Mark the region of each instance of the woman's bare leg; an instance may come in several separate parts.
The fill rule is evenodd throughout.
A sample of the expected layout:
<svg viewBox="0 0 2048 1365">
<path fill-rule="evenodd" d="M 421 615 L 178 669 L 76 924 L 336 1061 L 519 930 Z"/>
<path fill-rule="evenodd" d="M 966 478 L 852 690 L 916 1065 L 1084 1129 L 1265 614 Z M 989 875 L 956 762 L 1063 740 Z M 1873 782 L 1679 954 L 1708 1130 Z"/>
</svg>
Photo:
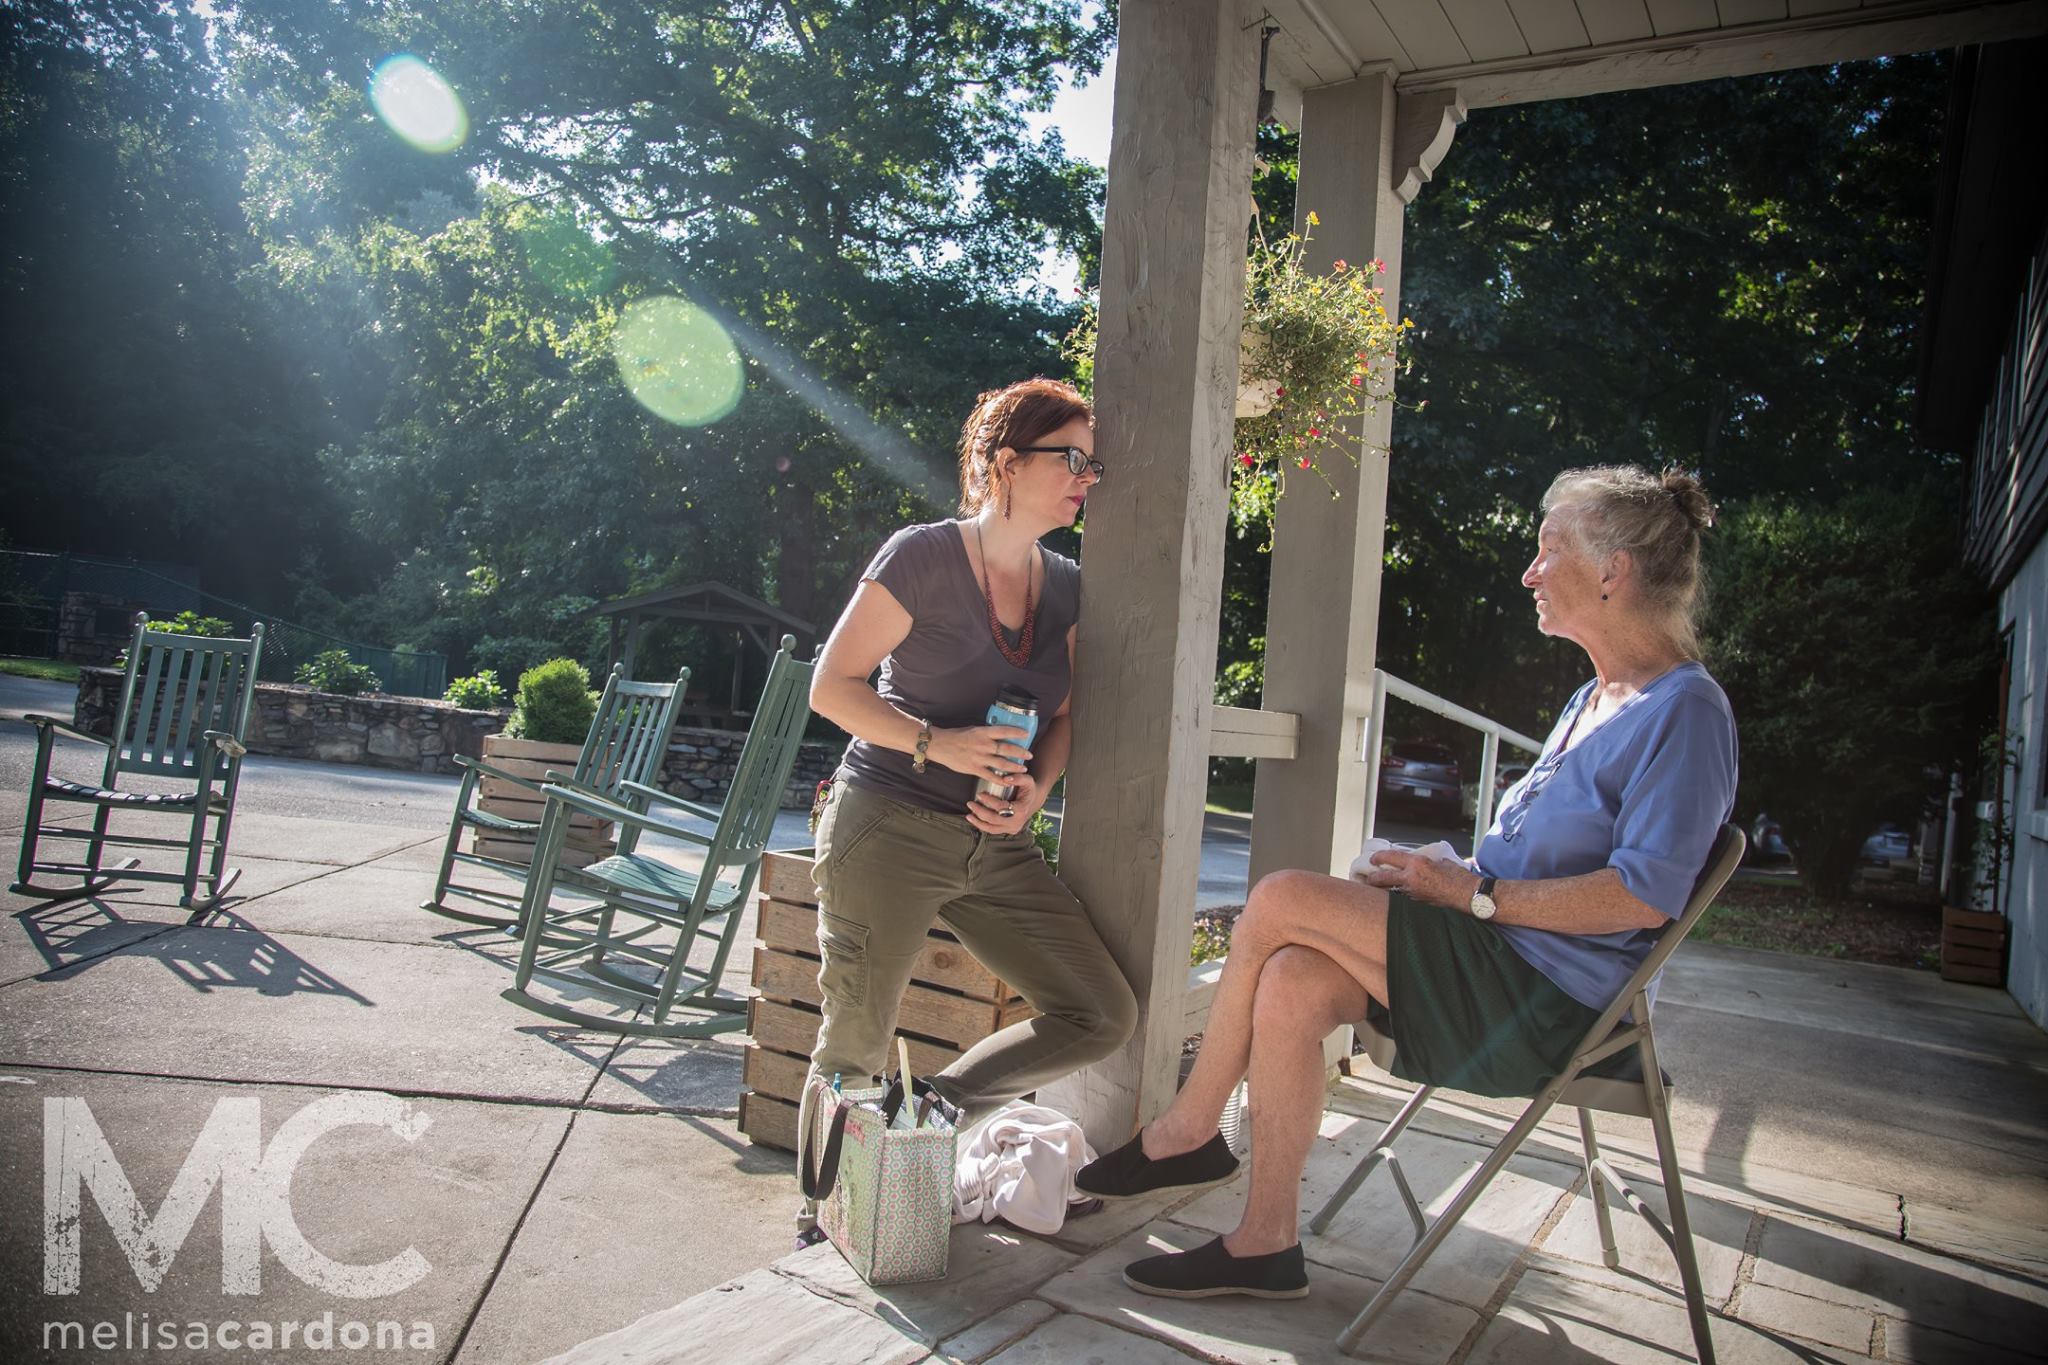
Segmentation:
<svg viewBox="0 0 2048 1365">
<path fill-rule="evenodd" d="M 1233 929 L 1229 952 L 1193 1071 L 1166 1111 L 1143 1130 L 1143 1152 L 1154 1160 L 1198 1149 L 1215 1134 L 1229 1094 L 1246 1073 L 1252 1054 L 1256 996 L 1261 976 L 1273 955 L 1288 946 L 1310 947 L 1331 961 L 1374 998 L 1386 1000 L 1386 893 L 1358 882 L 1299 871 L 1282 871 L 1259 880 Z"/>
<path fill-rule="evenodd" d="M 1365 1016 L 1368 992 L 1347 972 L 1317 950 L 1291 945 L 1272 954 L 1260 976 L 1255 1001 L 1250 1067 L 1253 1155 L 1250 1189 L 1238 1227 L 1224 1238 L 1225 1249 L 1235 1256 L 1262 1255 L 1284 1250 L 1298 1243 L 1299 1185 L 1323 1109 L 1325 1086 L 1322 1040 L 1332 1029 Z"/>
</svg>

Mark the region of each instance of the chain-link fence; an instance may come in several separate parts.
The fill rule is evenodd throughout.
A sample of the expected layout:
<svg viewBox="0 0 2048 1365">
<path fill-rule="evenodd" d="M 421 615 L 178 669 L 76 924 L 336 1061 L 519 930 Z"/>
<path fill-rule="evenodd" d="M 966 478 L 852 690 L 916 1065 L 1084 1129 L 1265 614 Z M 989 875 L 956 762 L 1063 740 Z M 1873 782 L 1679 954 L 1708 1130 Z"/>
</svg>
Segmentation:
<svg viewBox="0 0 2048 1365">
<path fill-rule="evenodd" d="M 126 616 L 143 609 L 153 617 L 171 617 L 184 610 L 226 620 L 235 635 L 246 635 L 254 622 L 263 621 L 267 633 L 259 675 L 263 680 L 291 682 L 298 667 L 329 651 L 341 651 L 376 675 L 383 691 L 399 695 L 439 698 L 446 689 L 446 657 L 438 653 L 365 645 L 293 623 L 197 587 L 195 572 L 182 566 L 23 551 L 0 551 L 0 646 L 0 653 L 56 657 L 60 635 L 59 608 L 67 594 L 84 594 L 105 605 L 96 614 L 107 618 L 95 630 L 127 640 Z"/>
</svg>

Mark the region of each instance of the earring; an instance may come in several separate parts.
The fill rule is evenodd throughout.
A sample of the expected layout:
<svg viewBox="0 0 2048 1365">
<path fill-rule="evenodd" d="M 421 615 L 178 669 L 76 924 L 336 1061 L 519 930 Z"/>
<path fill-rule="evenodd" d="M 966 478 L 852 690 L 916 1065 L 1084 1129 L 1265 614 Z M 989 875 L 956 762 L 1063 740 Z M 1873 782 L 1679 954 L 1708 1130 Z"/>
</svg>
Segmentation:
<svg viewBox="0 0 2048 1365">
<path fill-rule="evenodd" d="M 1012 514 L 1012 508 L 1011 487 L 1006 484 L 1004 489 L 1003 508 L 1003 515 L 1005 519 L 1010 519 Z"/>
<path fill-rule="evenodd" d="M 1609 600 L 1609 594 L 1603 592 L 1601 595 L 1601 600 L 1604 602 Z"/>
</svg>

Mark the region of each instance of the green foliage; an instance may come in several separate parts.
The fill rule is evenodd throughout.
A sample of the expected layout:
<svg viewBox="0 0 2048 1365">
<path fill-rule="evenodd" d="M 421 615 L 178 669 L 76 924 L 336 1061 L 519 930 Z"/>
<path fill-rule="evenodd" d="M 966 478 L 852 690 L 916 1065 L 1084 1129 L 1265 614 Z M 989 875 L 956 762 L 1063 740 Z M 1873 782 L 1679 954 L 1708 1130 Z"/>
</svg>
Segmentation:
<svg viewBox="0 0 2048 1365">
<path fill-rule="evenodd" d="M 310 661 L 299 665 L 294 672 L 294 682 L 320 691 L 349 696 L 381 690 L 381 680 L 367 667 L 353 662 L 346 650 L 338 649 L 320 652 Z"/>
<path fill-rule="evenodd" d="M 457 679 L 450 683 L 442 700 L 467 709 L 494 709 L 505 705 L 506 695 L 494 670 L 484 669 L 475 674 Z"/>
<path fill-rule="evenodd" d="M 1883 818 L 1910 824 L 1944 772 L 1970 764 L 1990 708 L 1998 649 L 1983 587 L 1961 566 L 1953 504 L 1936 485 L 1917 484 L 1898 489 L 1866 488 L 1824 505 L 1784 498 L 1759 499 L 1728 514 L 1710 541 L 1714 605 L 1707 638 L 1708 664 L 1729 694 L 1741 731 L 1742 800 L 1747 813 L 1765 809 L 1780 822 L 1808 889 L 1825 896 L 1845 895 L 1862 841 Z"/>
<path fill-rule="evenodd" d="M 1230 927 L 1228 923 L 1213 917 L 1197 918 L 1191 939 L 1190 965 L 1198 965 L 1223 958 L 1227 955 L 1230 944 Z"/>
<path fill-rule="evenodd" d="M 223 618 L 203 616 L 189 610 L 178 613 L 175 617 L 163 620 L 152 620 L 149 624 L 150 631 L 171 634 L 188 635 L 206 638 L 229 638 L 233 632 L 232 624 Z"/>
<path fill-rule="evenodd" d="M 596 711 L 596 698 L 590 689 L 590 676 L 582 664 L 570 658 L 554 658 L 528 670 L 520 676 L 515 710 L 506 730 L 509 735 L 543 743 L 580 744 L 586 737 Z"/>
<path fill-rule="evenodd" d="M 1057 871 L 1059 852 L 1059 828 L 1041 808 L 1034 813 L 1025 830 L 1053 869 Z"/>
<path fill-rule="evenodd" d="M 79 677 L 79 665 L 52 660 L 10 657 L 0 657 L 0 674 L 75 684 Z"/>
</svg>

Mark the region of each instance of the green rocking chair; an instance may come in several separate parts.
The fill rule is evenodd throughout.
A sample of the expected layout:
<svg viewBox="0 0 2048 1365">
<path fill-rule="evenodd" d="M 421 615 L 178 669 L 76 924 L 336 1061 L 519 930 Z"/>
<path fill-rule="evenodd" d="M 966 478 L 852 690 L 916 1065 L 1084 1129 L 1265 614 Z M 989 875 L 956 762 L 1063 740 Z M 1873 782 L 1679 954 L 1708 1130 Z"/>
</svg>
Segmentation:
<svg viewBox="0 0 2048 1365">
<path fill-rule="evenodd" d="M 714 810 L 642 783 L 628 781 L 623 805 L 564 782 L 551 784 L 522 914 L 523 943 L 514 985 L 504 997 L 545 1016 L 577 1025 L 653 1037 L 702 1037 L 745 1028 L 746 998 L 719 992 L 719 984 L 809 718 L 808 694 L 814 663 L 796 660 L 794 637 L 782 637 L 722 810 Z M 600 896 L 598 904 L 562 909 L 550 905 L 558 864 L 570 817 L 579 812 L 618 822 L 618 854 L 573 873 L 574 891 Z M 695 873 L 634 851 L 643 831 L 683 839 L 704 848 L 704 866 Z M 536 976 L 573 994 L 595 996 L 621 1005 L 645 1007 L 632 1019 L 592 1014 L 528 991 Z M 709 836 L 652 817 L 650 806 L 716 825 Z M 689 959 L 700 938 L 711 940 L 707 963 L 695 967 Z M 691 1011 L 690 1017 L 672 1018 L 679 1008 Z"/>
<path fill-rule="evenodd" d="M 55 716 L 27 715 L 38 737 L 14 893 L 57 900 L 91 896 L 116 880 L 173 882 L 182 886 L 181 907 L 204 909 L 224 897 L 241 871 L 224 867 L 264 630 L 256 623 L 248 639 L 205 638 L 149 629 L 147 614 L 137 613 L 112 738 L 95 735 Z M 55 735 L 60 734 L 107 748 L 101 779 L 97 786 L 53 776 L 49 771 Z M 115 811 L 176 818 L 188 826 L 182 838 L 110 833 L 110 817 Z M 183 870 L 140 870 L 137 857 L 106 866 L 102 859 L 108 847 L 182 849 L 185 855 Z M 47 803 L 83 804 L 95 809 L 90 828 L 43 823 Z M 191 783 L 191 790 L 144 792 L 119 787 L 123 774 L 167 778 Z M 87 846 L 82 863 L 39 858 L 44 839 L 83 841 Z M 76 884 L 46 885 L 37 877 L 78 878 Z"/>
<path fill-rule="evenodd" d="M 511 930 L 518 925 L 524 889 L 530 877 L 530 863 L 458 847 L 464 830 L 474 830 L 478 839 L 489 835 L 533 836 L 537 862 L 542 822 L 522 820 L 479 808 L 475 803 L 483 777 L 524 789 L 544 803 L 544 783 L 512 773 L 484 761 L 458 755 L 455 760 L 464 772 L 433 892 L 420 908 L 468 923 Z M 580 790 L 616 803 L 629 785 L 657 783 L 679 712 L 680 700 L 691 670 L 682 667 L 674 683 L 637 683 L 624 678 L 622 666 L 613 666 L 572 775 L 548 774 Z M 453 882 L 456 863 L 485 867 L 522 883 L 519 891 Z M 456 896 L 496 908 L 500 913 L 481 913 L 453 908 L 446 902 Z M 578 870 L 564 867 L 559 875 L 569 886 L 581 886 Z"/>
</svg>

